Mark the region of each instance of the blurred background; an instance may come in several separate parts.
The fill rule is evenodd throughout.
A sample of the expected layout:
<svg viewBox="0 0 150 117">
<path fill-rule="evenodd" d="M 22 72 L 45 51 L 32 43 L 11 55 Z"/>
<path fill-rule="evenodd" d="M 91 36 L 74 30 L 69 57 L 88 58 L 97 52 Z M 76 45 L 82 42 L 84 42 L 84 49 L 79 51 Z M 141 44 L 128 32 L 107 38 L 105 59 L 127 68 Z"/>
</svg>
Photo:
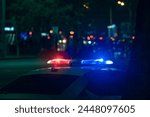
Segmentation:
<svg viewBox="0 0 150 117">
<path fill-rule="evenodd" d="M 34 56 L 46 59 L 54 57 L 55 53 L 65 54 L 66 57 L 77 58 L 93 57 L 97 58 L 97 52 L 99 55 L 115 59 L 129 59 L 130 55 L 130 51 L 135 40 L 135 31 L 136 9 L 138 0 L 74 0 L 12 0 L 1 0 L 0 3 L 0 40 L 0 58 L 16 57 L 29 56 Z"/>
</svg>

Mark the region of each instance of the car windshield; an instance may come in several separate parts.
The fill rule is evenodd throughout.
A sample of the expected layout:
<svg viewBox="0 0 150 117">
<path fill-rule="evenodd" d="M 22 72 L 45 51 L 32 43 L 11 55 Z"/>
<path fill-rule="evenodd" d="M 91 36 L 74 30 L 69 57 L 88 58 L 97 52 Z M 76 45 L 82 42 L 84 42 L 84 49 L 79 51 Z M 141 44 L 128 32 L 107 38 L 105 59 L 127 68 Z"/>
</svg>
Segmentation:
<svg viewBox="0 0 150 117">
<path fill-rule="evenodd" d="M 69 87 L 72 82 L 78 78 L 78 76 L 68 75 L 57 75 L 51 74 L 53 75 L 45 74 L 39 75 L 41 74 L 37 75 L 30 75 L 21 77 L 18 79 L 10 83 L 0 90 L 1 93 L 17 93 L 24 94 L 22 93 L 31 94 L 45 94 L 54 95 L 58 94 L 63 93 L 64 90 Z"/>
</svg>

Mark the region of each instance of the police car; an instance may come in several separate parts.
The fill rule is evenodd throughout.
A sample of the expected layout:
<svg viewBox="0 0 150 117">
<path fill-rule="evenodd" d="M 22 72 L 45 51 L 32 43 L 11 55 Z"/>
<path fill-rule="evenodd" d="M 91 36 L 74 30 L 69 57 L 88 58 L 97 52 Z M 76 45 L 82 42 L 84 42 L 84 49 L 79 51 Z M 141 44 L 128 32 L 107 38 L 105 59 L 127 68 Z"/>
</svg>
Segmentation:
<svg viewBox="0 0 150 117">
<path fill-rule="evenodd" d="M 56 58 L 58 59 L 54 59 L 47 61 L 48 67 L 39 69 L 37 69 L 29 73 L 22 76 L 0 89 L 0 99 L 56 99 L 89 99 L 122 99 L 123 85 L 124 87 L 125 79 L 124 77 L 125 71 L 118 69 L 113 67 L 113 61 L 109 60 L 105 60 L 101 58 L 99 59 L 76 60 L 66 59 L 60 59 Z"/>
</svg>

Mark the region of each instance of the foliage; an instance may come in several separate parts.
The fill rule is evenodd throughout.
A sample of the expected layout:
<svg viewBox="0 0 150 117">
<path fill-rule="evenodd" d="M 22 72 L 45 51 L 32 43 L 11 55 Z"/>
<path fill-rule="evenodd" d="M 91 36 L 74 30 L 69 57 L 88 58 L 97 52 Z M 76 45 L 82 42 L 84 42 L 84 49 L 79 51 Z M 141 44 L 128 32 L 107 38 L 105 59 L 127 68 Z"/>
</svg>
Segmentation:
<svg viewBox="0 0 150 117">
<path fill-rule="evenodd" d="M 61 27 L 64 26 L 72 26 L 70 25 L 74 23 L 70 23 L 73 19 L 74 18 L 69 15 L 73 12 L 73 9 L 72 4 L 66 4 L 61 0 L 13 0 L 13 2 L 9 3 L 9 5 L 7 7 L 7 11 L 9 20 L 11 20 L 17 25 L 19 30 L 28 30 L 34 27 L 35 28 L 39 29 L 46 30 L 50 27 L 56 25 Z"/>
</svg>

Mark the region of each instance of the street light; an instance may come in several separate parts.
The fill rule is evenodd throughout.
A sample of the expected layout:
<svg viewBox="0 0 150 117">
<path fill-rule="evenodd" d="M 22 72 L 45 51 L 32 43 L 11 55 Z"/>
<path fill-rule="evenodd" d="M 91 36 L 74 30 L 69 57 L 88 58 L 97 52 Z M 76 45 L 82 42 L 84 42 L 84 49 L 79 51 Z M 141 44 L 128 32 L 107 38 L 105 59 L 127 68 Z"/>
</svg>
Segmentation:
<svg viewBox="0 0 150 117">
<path fill-rule="evenodd" d="M 119 4 L 117 5 L 125 6 L 125 2 L 120 1 L 116 2 Z"/>
<path fill-rule="evenodd" d="M 124 6 L 126 4 L 123 2 L 122 1 L 121 6 Z"/>
<path fill-rule="evenodd" d="M 89 9 L 89 4 L 88 3 L 84 3 L 83 6 L 84 8 Z"/>
<path fill-rule="evenodd" d="M 129 2 L 127 6 L 128 6 L 129 16 L 129 21 L 131 21 L 132 17 L 132 11 L 131 6 L 131 2 Z M 127 5 L 124 3 L 126 2 L 120 1 L 116 2 L 119 4 L 117 5 L 123 6 Z"/>
<path fill-rule="evenodd" d="M 116 2 L 119 4 L 121 4 L 121 1 Z"/>
<path fill-rule="evenodd" d="M 114 24 L 113 23 L 113 17 L 112 10 L 112 6 L 110 6 L 109 13 L 110 21 L 110 25 Z M 125 2 L 119 1 L 117 1 L 117 4 L 121 6 L 125 6 Z"/>
</svg>

